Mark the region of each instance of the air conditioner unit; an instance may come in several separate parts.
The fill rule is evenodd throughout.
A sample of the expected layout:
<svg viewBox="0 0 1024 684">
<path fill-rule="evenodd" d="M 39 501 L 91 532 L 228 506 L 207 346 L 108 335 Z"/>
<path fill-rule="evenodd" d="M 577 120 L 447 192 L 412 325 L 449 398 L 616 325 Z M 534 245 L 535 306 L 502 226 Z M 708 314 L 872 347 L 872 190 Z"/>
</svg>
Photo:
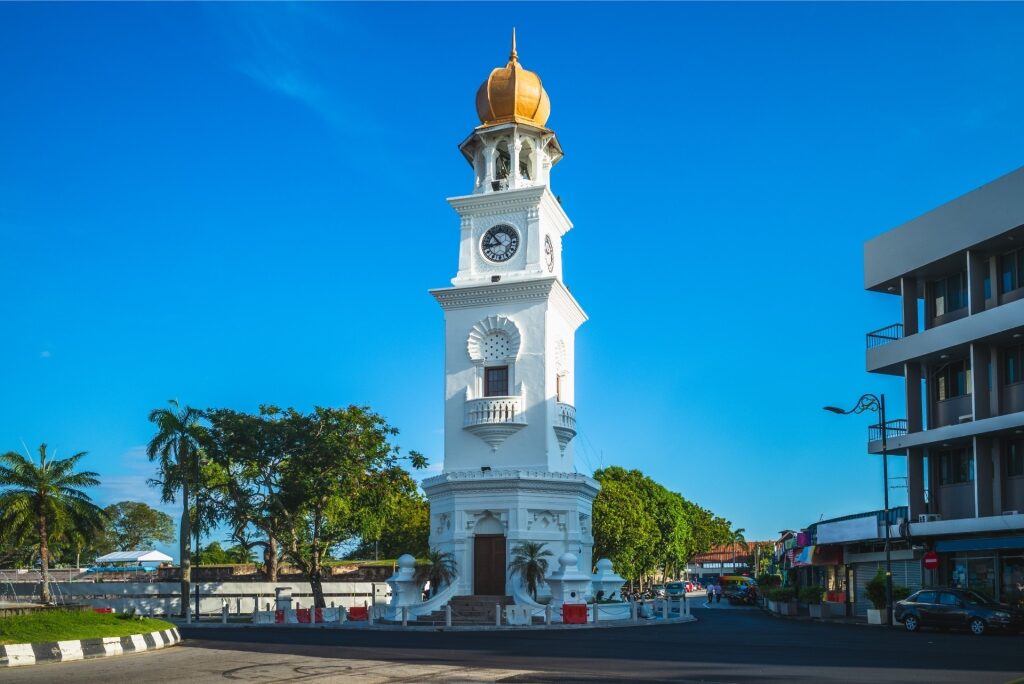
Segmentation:
<svg viewBox="0 0 1024 684">
<path fill-rule="evenodd" d="M 1016 510 L 1007 510 L 1009 511 L 1004 511 L 1003 510 L 1002 515 L 1018 515 L 1020 511 Z"/>
<path fill-rule="evenodd" d="M 918 517 L 918 522 L 921 523 L 931 522 L 943 520 L 941 514 L 920 514 Z"/>
</svg>

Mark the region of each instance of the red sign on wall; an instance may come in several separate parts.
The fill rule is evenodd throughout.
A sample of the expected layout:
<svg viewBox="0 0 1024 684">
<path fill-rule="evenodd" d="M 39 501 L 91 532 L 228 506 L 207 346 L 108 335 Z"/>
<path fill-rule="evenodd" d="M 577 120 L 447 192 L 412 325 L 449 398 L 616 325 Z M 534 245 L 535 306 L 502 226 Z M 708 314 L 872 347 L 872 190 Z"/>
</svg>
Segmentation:
<svg viewBox="0 0 1024 684">
<path fill-rule="evenodd" d="M 939 557 L 937 553 L 933 551 L 929 551 L 922 556 L 922 563 L 924 568 L 928 570 L 936 570 L 939 566 Z"/>
</svg>

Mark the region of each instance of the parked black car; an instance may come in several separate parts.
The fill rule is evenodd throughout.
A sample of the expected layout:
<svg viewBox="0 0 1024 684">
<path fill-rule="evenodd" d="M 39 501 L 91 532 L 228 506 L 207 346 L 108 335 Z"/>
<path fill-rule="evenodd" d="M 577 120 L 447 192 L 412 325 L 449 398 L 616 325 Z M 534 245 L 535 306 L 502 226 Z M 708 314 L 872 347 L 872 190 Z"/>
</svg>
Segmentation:
<svg viewBox="0 0 1024 684">
<path fill-rule="evenodd" d="M 989 629 L 1002 629 L 1024 633 L 1024 610 L 992 601 L 971 590 L 948 588 L 924 589 L 913 594 L 906 599 L 896 602 L 894 614 L 895 620 L 902 623 L 907 631 L 914 632 L 921 627 L 966 628 L 976 635 L 980 635 Z"/>
</svg>

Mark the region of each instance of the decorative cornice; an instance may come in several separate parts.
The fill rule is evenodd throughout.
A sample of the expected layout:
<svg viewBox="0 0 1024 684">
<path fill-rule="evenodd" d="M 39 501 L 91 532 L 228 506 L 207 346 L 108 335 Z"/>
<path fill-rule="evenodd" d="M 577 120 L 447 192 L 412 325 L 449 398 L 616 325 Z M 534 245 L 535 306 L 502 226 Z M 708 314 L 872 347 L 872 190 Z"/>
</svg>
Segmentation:
<svg viewBox="0 0 1024 684">
<path fill-rule="evenodd" d="M 580 473 L 537 470 L 509 469 L 488 470 L 464 470 L 445 472 L 439 475 L 423 480 L 422 486 L 428 497 L 456 491 L 463 493 L 473 492 L 556 491 L 576 490 L 573 492 L 593 498 L 601 488 L 596 480 Z"/>
<path fill-rule="evenodd" d="M 459 196 L 448 198 L 448 202 L 460 216 L 472 215 L 478 216 L 503 213 L 512 210 L 539 208 L 551 214 L 558 228 L 559 235 L 564 235 L 573 225 L 564 210 L 547 185 L 538 185 L 499 192 Z"/>
<path fill-rule="evenodd" d="M 486 306 L 513 302 L 550 300 L 567 321 L 575 328 L 587 320 L 586 314 L 564 284 L 556 276 L 538 279 L 524 280 L 465 287 L 440 288 L 429 290 L 431 294 L 445 310 Z"/>
</svg>

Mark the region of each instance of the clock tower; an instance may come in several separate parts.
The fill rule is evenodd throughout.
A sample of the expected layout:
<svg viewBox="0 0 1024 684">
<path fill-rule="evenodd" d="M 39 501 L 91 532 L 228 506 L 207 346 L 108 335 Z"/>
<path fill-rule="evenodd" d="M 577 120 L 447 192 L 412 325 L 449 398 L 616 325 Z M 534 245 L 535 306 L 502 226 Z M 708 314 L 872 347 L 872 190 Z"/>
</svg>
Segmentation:
<svg viewBox="0 0 1024 684">
<path fill-rule="evenodd" d="M 587 317 L 563 282 L 562 239 L 573 226 L 550 188 L 552 169 L 564 155 L 554 132 L 546 126 L 551 104 L 538 76 L 519 64 L 514 33 L 508 64 L 493 70 L 476 93 L 476 108 L 481 124 L 458 146 L 473 172 L 472 193 L 448 199 L 460 219 L 458 270 L 449 287 L 431 290 L 445 315 L 445 439 L 443 472 L 423 482 L 431 507 L 430 546 L 454 554 L 458 568 L 454 594 L 511 595 L 524 604 L 531 602 L 517 577 L 510 576 L 506 567 L 520 542 L 543 542 L 551 552 L 550 565 L 566 550 L 578 556 L 580 568 L 590 568 L 593 539 L 591 529 L 592 502 L 600 486 L 592 478 L 576 472 L 573 459 L 576 422 L 574 383 L 574 336 Z"/>
</svg>

